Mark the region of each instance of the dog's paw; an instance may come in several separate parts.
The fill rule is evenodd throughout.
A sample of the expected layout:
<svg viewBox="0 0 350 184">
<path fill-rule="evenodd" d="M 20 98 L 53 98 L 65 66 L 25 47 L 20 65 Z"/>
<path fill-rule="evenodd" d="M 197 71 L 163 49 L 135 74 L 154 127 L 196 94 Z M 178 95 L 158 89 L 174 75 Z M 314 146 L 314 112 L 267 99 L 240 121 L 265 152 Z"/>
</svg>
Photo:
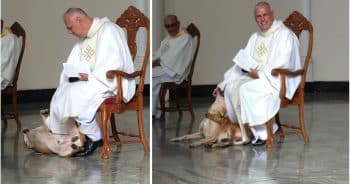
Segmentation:
<svg viewBox="0 0 350 184">
<path fill-rule="evenodd" d="M 235 145 L 243 145 L 243 141 L 240 139 L 238 140 L 234 140 L 233 143 Z"/>
<path fill-rule="evenodd" d="M 49 114 L 49 109 L 42 109 L 41 111 L 40 109 L 40 114 L 46 116 L 50 115 Z"/>
<path fill-rule="evenodd" d="M 249 144 L 250 140 L 249 139 L 247 140 L 243 140 L 240 138 L 236 139 L 233 141 L 234 146 L 235 145 L 244 145 Z"/>
<path fill-rule="evenodd" d="M 180 140 L 176 138 L 173 138 L 169 140 L 172 142 L 180 142 Z"/>
</svg>

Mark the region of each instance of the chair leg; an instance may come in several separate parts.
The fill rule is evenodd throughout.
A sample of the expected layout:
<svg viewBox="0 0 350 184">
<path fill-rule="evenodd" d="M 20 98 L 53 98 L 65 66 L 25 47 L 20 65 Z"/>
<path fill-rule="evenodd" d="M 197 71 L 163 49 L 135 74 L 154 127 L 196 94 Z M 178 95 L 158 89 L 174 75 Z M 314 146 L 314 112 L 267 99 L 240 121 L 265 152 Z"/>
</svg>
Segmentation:
<svg viewBox="0 0 350 184">
<path fill-rule="evenodd" d="M 279 116 L 279 112 L 277 112 L 277 114 L 275 116 L 276 123 L 277 123 L 279 127 L 281 124 Z"/>
<path fill-rule="evenodd" d="M 5 131 L 6 131 L 8 123 L 7 122 L 6 118 L 4 117 L 3 121 L 4 123 L 2 127 L 1 125 L 2 135 L 4 135 Z"/>
<path fill-rule="evenodd" d="M 271 118 L 267 123 L 267 137 L 266 148 L 272 148 L 273 142 L 273 122 Z"/>
<path fill-rule="evenodd" d="M 147 153 L 149 152 L 149 147 L 148 142 L 145 136 L 144 131 L 143 113 L 143 112 L 142 108 L 141 110 L 140 108 L 137 112 L 138 125 L 140 138 L 144 148 L 144 152 Z"/>
<path fill-rule="evenodd" d="M 305 127 L 304 116 L 304 104 L 302 103 L 298 105 L 299 112 L 299 116 L 300 128 L 305 143 L 309 143 L 309 137 Z"/>
<path fill-rule="evenodd" d="M 278 130 L 280 133 L 280 137 L 283 138 L 284 138 L 284 135 L 282 127 L 279 116 L 279 112 L 277 112 L 276 116 L 275 114 L 275 119 L 278 126 Z"/>
<path fill-rule="evenodd" d="M 160 91 L 159 99 L 161 108 L 161 114 L 160 119 L 163 120 L 165 119 L 165 100 L 166 90 L 163 86 L 162 84 Z M 153 104 L 156 105 L 158 104 Z"/>
<path fill-rule="evenodd" d="M 112 112 L 110 120 L 112 133 L 113 137 L 116 142 L 120 142 L 120 137 L 119 139 L 118 133 L 116 127 L 115 117 L 113 113 Z"/>
<path fill-rule="evenodd" d="M 12 108 L 14 115 L 15 120 L 17 125 L 17 127 L 21 127 L 21 123 L 19 119 L 17 108 L 17 93 L 16 89 L 14 89 L 12 95 Z"/>
<path fill-rule="evenodd" d="M 180 106 L 179 90 L 180 89 L 176 89 L 175 91 L 175 95 L 176 107 L 178 111 L 180 117 L 181 115 L 182 117 L 182 112 Z"/>
<path fill-rule="evenodd" d="M 103 146 L 101 156 L 104 160 L 105 159 L 109 158 L 110 154 L 109 136 L 108 125 L 108 121 L 109 121 L 111 117 L 111 113 L 102 105 L 100 108 L 100 114 L 101 124 L 103 140 Z"/>
<path fill-rule="evenodd" d="M 4 107 L 2 103 L 1 104 L 1 117 L 3 121 L 5 126 L 7 126 L 7 121 L 3 108 Z"/>
<path fill-rule="evenodd" d="M 191 118 L 194 119 L 195 116 L 194 113 L 192 106 L 192 88 L 193 87 L 189 86 L 187 91 L 187 95 L 188 105 L 190 107 L 188 107 L 191 114 Z"/>
</svg>

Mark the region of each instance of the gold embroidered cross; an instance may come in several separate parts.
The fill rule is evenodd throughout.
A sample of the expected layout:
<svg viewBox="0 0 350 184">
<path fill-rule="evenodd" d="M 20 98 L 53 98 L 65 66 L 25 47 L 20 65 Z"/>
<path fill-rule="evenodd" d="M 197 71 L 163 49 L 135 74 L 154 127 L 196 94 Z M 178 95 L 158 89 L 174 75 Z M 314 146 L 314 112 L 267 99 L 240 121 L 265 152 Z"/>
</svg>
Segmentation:
<svg viewBox="0 0 350 184">
<path fill-rule="evenodd" d="M 167 51 L 169 48 L 170 47 L 169 42 L 167 42 L 163 45 L 165 46 L 163 47 L 161 52 L 163 53 L 167 52 Z"/>
<path fill-rule="evenodd" d="M 84 58 L 87 60 L 91 60 L 92 56 L 96 53 L 95 52 L 90 46 L 87 46 L 83 53 Z"/>
<path fill-rule="evenodd" d="M 267 49 L 264 43 L 262 43 L 256 48 L 258 49 L 256 49 L 259 56 L 260 57 L 261 57 L 266 54 L 268 50 Z"/>
</svg>

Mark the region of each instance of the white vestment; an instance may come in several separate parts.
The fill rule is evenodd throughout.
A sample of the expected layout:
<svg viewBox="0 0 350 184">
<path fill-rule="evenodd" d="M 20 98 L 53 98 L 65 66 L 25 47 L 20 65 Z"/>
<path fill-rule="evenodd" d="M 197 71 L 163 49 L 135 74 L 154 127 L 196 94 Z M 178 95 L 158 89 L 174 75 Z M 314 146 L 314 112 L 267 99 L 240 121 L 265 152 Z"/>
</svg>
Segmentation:
<svg viewBox="0 0 350 184">
<path fill-rule="evenodd" d="M 77 43 L 73 48 L 66 62 L 73 65 L 77 68 L 90 68 L 90 72 L 88 75 L 88 81 L 69 82 L 67 76 L 62 72 L 59 85 L 51 101 L 50 108 L 50 114 L 47 120 L 47 125 L 54 133 L 66 135 L 67 131 L 64 123 L 67 118 L 74 118 L 80 125 L 79 130 L 95 141 L 101 138 L 99 127 L 95 117 L 96 112 L 101 103 L 107 98 L 116 94 L 116 79 L 112 80 L 106 78 L 106 72 L 110 70 L 120 70 L 129 73 L 134 72 L 134 67 L 127 43 L 124 31 L 118 26 L 110 21 L 100 22 L 104 19 L 94 18 L 93 23 L 88 32 L 88 37 L 84 40 Z M 122 79 L 123 98 L 126 103 L 134 96 L 136 84 L 134 79 Z M 95 31 L 97 35 L 89 37 L 90 33 Z M 96 26 L 101 26 L 97 30 Z M 94 56 L 94 60 L 89 58 Z M 91 39 L 96 41 L 91 41 Z"/>
<path fill-rule="evenodd" d="M 167 82 L 173 82 L 180 83 L 187 78 L 190 71 L 190 66 L 192 62 L 195 49 L 195 40 L 185 30 L 181 30 L 175 37 L 168 36 L 161 42 L 161 46 L 155 53 L 152 60 L 160 59 L 160 66 L 152 68 L 152 115 L 157 115 L 157 106 L 159 102 L 159 96 L 161 84 Z"/>
<path fill-rule="evenodd" d="M 237 66 L 235 65 L 230 68 L 224 75 L 224 80 L 217 86 L 224 92 L 225 100 L 230 120 L 242 124 L 247 123 L 251 126 L 263 125 L 277 113 L 280 107 L 279 93 L 281 85 L 279 76 L 275 77 L 270 74 L 273 68 L 283 68 L 294 71 L 302 68 L 301 67 L 299 52 L 299 41 L 295 34 L 280 22 L 275 20 L 272 27 L 276 27 L 279 22 L 281 26 L 273 32 L 271 40 L 267 41 L 270 45 L 267 47 L 262 47 L 257 43 L 262 40 L 264 35 L 260 32 L 256 32 L 251 36 L 245 49 L 244 50 L 251 55 L 253 59 L 259 58 L 256 54 L 260 52 L 265 53 L 266 59 L 262 55 L 259 59 L 267 61 L 266 62 L 258 61 L 259 65 L 258 71 L 259 79 L 252 79 Z M 300 83 L 301 77 L 297 76 L 298 77 L 288 77 L 286 80 L 286 98 L 291 99 Z M 256 138 L 266 139 L 266 129 L 262 128 L 261 132 L 263 135 L 254 134 Z M 238 99 L 238 105 L 232 94 L 236 94 Z M 237 81 L 241 81 L 245 80 L 238 85 L 237 86 Z M 258 132 L 252 129 L 253 133 L 257 133 Z"/>
<path fill-rule="evenodd" d="M 6 87 L 12 83 L 17 65 L 21 49 L 22 44 L 21 37 L 17 37 L 17 36 L 13 34 L 9 28 L 5 28 L 1 36 L 1 89 L 5 89 Z"/>
</svg>

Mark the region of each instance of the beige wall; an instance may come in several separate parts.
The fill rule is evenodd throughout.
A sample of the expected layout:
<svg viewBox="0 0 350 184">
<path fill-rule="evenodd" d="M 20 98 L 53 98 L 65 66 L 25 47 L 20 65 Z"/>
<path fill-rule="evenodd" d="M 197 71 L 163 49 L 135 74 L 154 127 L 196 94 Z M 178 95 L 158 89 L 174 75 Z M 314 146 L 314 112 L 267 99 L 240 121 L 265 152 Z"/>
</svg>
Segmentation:
<svg viewBox="0 0 350 184">
<path fill-rule="evenodd" d="M 237 0 L 233 1 L 229 0 L 221 0 L 217 1 L 207 0 L 201 0 L 199 4 L 197 0 L 165 0 L 165 14 L 177 14 L 182 23 L 182 26 L 186 26 L 191 22 L 195 23 L 200 29 L 202 38 L 196 67 L 193 79 L 194 84 L 214 84 L 222 80 L 224 71 L 232 65 L 232 58 L 240 48 L 244 48 L 250 35 L 257 29 L 253 15 L 253 8 L 257 1 Z M 348 28 L 348 21 L 347 17 L 348 9 L 347 0 L 330 1 L 326 0 L 314 0 L 318 3 L 311 3 L 311 14 L 314 19 L 316 37 L 314 53 L 314 70 L 311 74 L 314 81 L 344 81 L 348 80 Z M 290 1 L 284 0 L 269 0 L 272 6 L 278 19 L 285 19 L 294 9 L 304 13 L 310 10 L 305 10 L 308 0 L 296 0 Z M 330 28 L 337 26 L 336 32 L 337 38 L 330 36 Z M 328 70 L 332 61 L 337 63 L 336 70 Z M 342 47 L 336 54 L 330 54 L 329 50 L 334 52 L 338 45 Z M 325 7 L 331 7 L 331 12 L 327 11 Z M 339 21 L 336 23 L 331 23 L 335 20 Z"/>
<path fill-rule="evenodd" d="M 25 28 L 27 32 L 27 45 L 20 74 L 19 85 L 19 90 L 34 89 L 43 89 L 56 88 L 61 67 L 61 63 L 65 61 L 76 39 L 66 31 L 61 16 L 68 7 L 81 7 L 93 16 L 106 16 L 113 20 L 118 16 L 130 5 L 138 6 L 140 0 L 121 0 L 117 1 L 111 0 L 98 1 L 92 0 L 60 0 L 56 1 L 34 0 L 27 1 L 17 0 L 2 0 L 1 15 L 7 26 L 18 20 Z M 231 59 L 240 48 L 244 47 L 248 38 L 256 29 L 252 13 L 252 9 L 257 0 L 252 1 L 240 0 L 220 0 L 216 1 L 208 0 L 158 0 L 164 3 L 164 14 L 174 13 L 178 15 L 184 27 L 192 21 L 200 28 L 202 35 L 201 47 L 199 51 L 198 62 L 194 76 L 194 84 L 215 84 L 222 79 L 223 72 L 232 64 Z M 313 70 L 312 77 L 314 81 L 348 81 L 349 60 L 348 55 L 349 47 L 348 42 L 349 38 L 348 1 L 344 0 L 331 1 L 327 0 L 311 0 L 311 17 L 315 32 L 313 58 Z M 270 0 L 278 18 L 284 19 L 293 9 L 303 12 L 306 0 L 295 0 L 291 1 L 283 0 Z M 209 70 L 212 74 L 207 76 Z"/>
<path fill-rule="evenodd" d="M 163 22 L 164 14 L 164 0 L 153 0 L 152 3 L 153 8 L 152 9 L 152 22 L 157 22 L 154 24 L 152 24 L 152 50 L 156 50 L 160 45 L 160 43 L 164 36 Z"/>
<path fill-rule="evenodd" d="M 313 53 L 314 65 L 314 78 L 318 81 L 349 81 L 349 4 L 349 0 L 336 0 L 332 1 L 326 0 L 311 0 L 312 12 L 311 16 L 314 29 L 314 49 Z"/>
<path fill-rule="evenodd" d="M 62 68 L 62 64 L 66 59 L 72 47 L 77 40 L 71 35 L 67 33 L 62 18 L 62 14 L 70 7 L 80 7 L 87 11 L 91 16 L 108 17 L 113 21 L 130 5 L 136 6 L 140 4 L 139 0 L 106 0 L 102 1 L 90 0 L 32 0 L 28 1 L 18 0 L 2 0 L 1 16 L 7 26 L 16 21 L 23 25 L 27 33 L 27 44 L 24 56 L 19 79 L 19 90 L 36 89 L 43 89 L 56 88 L 58 83 L 58 79 Z"/>
</svg>

